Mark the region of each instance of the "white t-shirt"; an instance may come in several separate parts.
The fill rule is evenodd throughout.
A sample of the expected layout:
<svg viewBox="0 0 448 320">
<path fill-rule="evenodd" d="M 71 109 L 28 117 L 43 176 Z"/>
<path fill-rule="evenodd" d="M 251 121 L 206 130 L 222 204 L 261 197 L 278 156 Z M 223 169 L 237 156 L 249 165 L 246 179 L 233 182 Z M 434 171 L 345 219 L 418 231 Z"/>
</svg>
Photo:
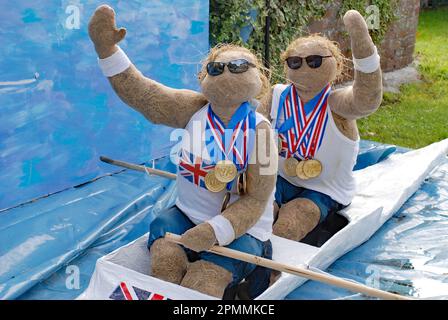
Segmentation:
<svg viewBox="0 0 448 320">
<path fill-rule="evenodd" d="M 220 214 L 222 204 L 226 191 L 215 193 L 208 190 L 203 186 L 201 186 L 200 177 L 196 178 L 197 184 L 182 176 L 179 171 L 177 175 L 178 197 L 176 204 L 188 217 L 193 223 L 198 224 L 209 220 Z M 182 148 L 191 154 L 193 158 L 199 157 L 208 161 L 211 159 L 207 153 L 204 145 L 206 122 L 208 108 L 208 104 L 193 115 L 185 129 L 190 137 L 196 137 L 193 139 L 182 139 Z M 246 232 L 261 241 L 270 239 L 272 232 L 274 191 L 272 192 L 262 215 L 255 225 Z M 230 204 L 239 199 L 236 189 L 236 183 L 234 183 L 231 192 Z M 263 121 L 270 122 L 264 117 L 256 112 L 256 125 Z M 200 144 L 198 138 L 193 135 L 199 131 L 203 134 Z M 249 158 L 255 156 L 255 146 Z M 202 166 L 201 170 L 207 171 L 207 166 Z M 253 145 L 256 146 L 256 140 Z"/>
<path fill-rule="evenodd" d="M 279 175 L 293 185 L 320 192 L 329 196 L 334 200 L 344 205 L 350 204 L 356 192 L 356 186 L 353 174 L 353 168 L 356 163 L 359 147 L 359 138 L 355 141 L 348 138 L 341 133 L 334 122 L 329 106 L 326 110 L 328 114 L 328 121 L 321 145 L 314 157 L 321 162 L 323 167 L 321 175 L 313 179 L 303 180 L 297 177 L 291 177 L 284 173 L 284 164 L 285 158 L 279 155 Z M 289 85 L 278 84 L 274 87 L 270 117 L 271 115 L 272 126 L 275 130 L 277 119 L 278 118 L 280 127 L 284 120 L 284 114 L 277 115 L 281 94 Z"/>
</svg>

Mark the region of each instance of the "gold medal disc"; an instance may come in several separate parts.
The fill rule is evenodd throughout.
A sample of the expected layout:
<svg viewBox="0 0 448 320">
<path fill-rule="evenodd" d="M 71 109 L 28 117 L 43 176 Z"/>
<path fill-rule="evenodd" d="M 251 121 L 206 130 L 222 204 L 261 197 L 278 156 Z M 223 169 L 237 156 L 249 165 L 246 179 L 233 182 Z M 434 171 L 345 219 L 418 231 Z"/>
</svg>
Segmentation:
<svg viewBox="0 0 448 320">
<path fill-rule="evenodd" d="M 296 173 L 297 177 L 303 180 L 307 180 L 310 178 L 304 173 L 303 169 L 305 161 L 300 161 L 297 165 L 295 169 L 296 169 Z"/>
<path fill-rule="evenodd" d="M 220 181 L 216 178 L 215 174 L 215 170 L 210 170 L 205 177 L 204 181 L 205 181 L 206 188 L 210 191 L 215 193 L 220 192 L 226 188 L 226 183 Z"/>
<path fill-rule="evenodd" d="M 284 170 L 285 174 L 291 177 L 293 177 L 297 176 L 296 172 L 296 168 L 299 163 L 299 162 L 296 158 L 292 157 L 290 157 L 284 161 Z"/>
<path fill-rule="evenodd" d="M 228 160 L 222 160 L 217 163 L 214 169 L 216 178 L 217 179 L 221 182 L 226 183 L 233 181 L 238 173 L 235 165 L 232 161 Z"/>
<path fill-rule="evenodd" d="M 315 159 L 310 159 L 312 160 L 308 160 L 304 161 L 303 168 L 303 173 L 309 178 L 315 178 L 319 176 L 321 174 L 322 170 L 322 165 L 320 161 Z"/>
</svg>

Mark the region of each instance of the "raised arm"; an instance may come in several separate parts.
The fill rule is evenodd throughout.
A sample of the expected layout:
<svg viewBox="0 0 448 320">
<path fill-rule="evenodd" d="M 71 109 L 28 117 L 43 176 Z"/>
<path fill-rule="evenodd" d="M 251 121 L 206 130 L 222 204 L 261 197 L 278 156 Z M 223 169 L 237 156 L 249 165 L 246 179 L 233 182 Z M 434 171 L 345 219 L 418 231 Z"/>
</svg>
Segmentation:
<svg viewBox="0 0 448 320">
<path fill-rule="evenodd" d="M 179 90 L 167 87 L 155 81 L 145 77 L 139 72 L 135 66 L 128 62 L 129 65 L 125 64 L 124 71 L 108 77 L 113 89 L 124 102 L 142 114 L 151 122 L 157 124 L 162 124 L 173 127 L 185 127 L 192 115 L 203 106 L 207 103 L 203 95 L 197 92 L 190 90 Z M 123 28 L 117 29 L 115 21 L 115 14 L 112 8 L 106 5 L 98 7 L 91 19 L 89 25 L 89 34 L 99 58 L 108 60 L 109 64 L 115 65 L 120 64 L 115 58 L 120 53 L 117 44 L 126 36 L 126 30 Z M 121 59 L 121 64 L 123 65 L 123 59 Z"/>
<path fill-rule="evenodd" d="M 382 96 L 382 80 L 381 69 L 379 63 L 379 57 L 376 56 L 375 46 L 369 34 L 367 25 L 360 13 L 354 10 L 350 10 L 345 14 L 343 19 L 347 30 L 350 36 L 352 52 L 354 59 L 355 68 L 354 81 L 353 85 L 333 91 L 329 99 L 330 104 L 332 111 L 348 120 L 352 120 L 364 117 L 376 111 L 381 104 Z"/>
<path fill-rule="evenodd" d="M 221 226 L 230 233 L 219 236 L 216 235 L 213 228 L 210 223 L 206 222 L 199 225 L 187 231 L 182 237 L 182 243 L 187 247 L 195 251 L 203 251 L 208 249 L 220 238 L 227 238 L 226 244 L 220 243 L 221 246 L 229 243 L 245 234 L 251 227 L 255 225 L 262 215 L 267 205 L 274 205 L 267 202 L 274 199 L 270 197 L 275 187 L 277 174 L 278 158 L 276 147 L 269 124 L 264 121 L 257 126 L 256 131 L 257 139 L 256 162 L 248 165 L 247 174 L 247 194 L 242 196 L 228 207 L 219 217 Z M 225 219 L 223 223 L 222 218 Z"/>
</svg>

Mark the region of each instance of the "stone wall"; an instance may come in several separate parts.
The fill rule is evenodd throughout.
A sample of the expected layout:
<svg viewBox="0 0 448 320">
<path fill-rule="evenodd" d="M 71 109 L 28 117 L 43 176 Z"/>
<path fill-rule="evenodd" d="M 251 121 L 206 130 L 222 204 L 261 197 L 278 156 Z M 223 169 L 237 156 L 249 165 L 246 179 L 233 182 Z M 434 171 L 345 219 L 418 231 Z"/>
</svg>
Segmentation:
<svg viewBox="0 0 448 320">
<path fill-rule="evenodd" d="M 381 63 L 383 71 L 390 71 L 403 68 L 411 63 L 413 59 L 420 4 L 420 0 L 399 0 L 397 8 L 397 18 L 390 26 L 385 37 L 380 46 Z M 343 52 L 346 56 L 351 58 L 350 45 L 350 41 L 344 27 L 342 20 L 338 14 L 338 9 L 340 5 L 340 0 L 336 0 L 330 5 L 323 19 L 312 22 L 309 26 L 309 33 L 323 33 L 330 39 L 338 42 Z"/>
</svg>

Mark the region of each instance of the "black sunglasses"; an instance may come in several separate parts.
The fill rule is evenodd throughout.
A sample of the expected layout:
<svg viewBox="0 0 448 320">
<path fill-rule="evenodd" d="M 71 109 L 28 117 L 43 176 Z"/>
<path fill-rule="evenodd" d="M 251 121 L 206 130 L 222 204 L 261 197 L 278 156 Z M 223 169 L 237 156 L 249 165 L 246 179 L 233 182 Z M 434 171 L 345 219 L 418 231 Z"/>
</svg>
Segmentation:
<svg viewBox="0 0 448 320">
<path fill-rule="evenodd" d="M 303 58 L 304 59 L 305 59 L 308 66 L 313 69 L 318 68 L 322 65 L 322 62 L 323 58 L 327 58 L 332 57 L 331 55 L 327 56 L 313 55 L 311 55 L 304 58 L 301 57 L 295 56 L 288 57 L 286 60 L 288 67 L 292 69 L 299 69 L 302 65 Z"/>
<path fill-rule="evenodd" d="M 222 62 L 211 62 L 207 64 L 207 73 L 212 76 L 217 76 L 222 74 L 226 65 L 231 73 L 241 73 L 246 72 L 249 68 L 250 67 L 257 67 L 252 63 L 244 59 L 236 59 L 238 60 L 233 60 L 226 63 Z"/>
</svg>

